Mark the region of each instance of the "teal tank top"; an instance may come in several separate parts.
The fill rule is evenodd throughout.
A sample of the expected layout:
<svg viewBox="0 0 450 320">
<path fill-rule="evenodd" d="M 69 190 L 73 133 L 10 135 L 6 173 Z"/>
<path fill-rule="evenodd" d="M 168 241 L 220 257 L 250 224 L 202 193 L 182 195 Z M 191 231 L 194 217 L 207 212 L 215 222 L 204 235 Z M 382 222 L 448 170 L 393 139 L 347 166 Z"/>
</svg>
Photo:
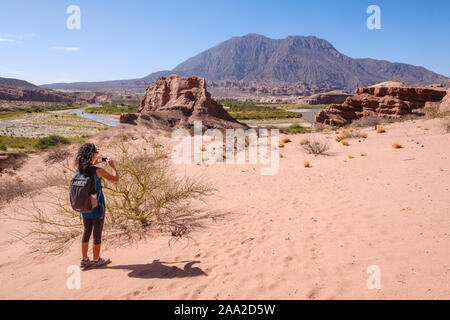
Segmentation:
<svg viewBox="0 0 450 320">
<path fill-rule="evenodd" d="M 94 171 L 94 175 L 96 182 L 97 198 L 98 196 L 99 203 L 98 207 L 93 211 L 88 213 L 83 213 L 82 211 L 81 215 L 86 218 L 97 218 L 102 216 L 106 207 L 105 205 L 105 201 L 102 189 L 101 178 L 98 177 L 96 172 L 97 168 L 98 167 L 92 167 Z"/>
</svg>

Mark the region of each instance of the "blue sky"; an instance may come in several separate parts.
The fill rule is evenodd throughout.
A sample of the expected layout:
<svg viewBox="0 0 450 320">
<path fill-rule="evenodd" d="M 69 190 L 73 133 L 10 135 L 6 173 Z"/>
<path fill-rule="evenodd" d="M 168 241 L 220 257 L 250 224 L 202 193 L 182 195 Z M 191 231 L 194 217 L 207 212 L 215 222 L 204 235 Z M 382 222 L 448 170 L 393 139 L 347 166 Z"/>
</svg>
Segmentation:
<svg viewBox="0 0 450 320">
<path fill-rule="evenodd" d="M 24 79 L 37 84 L 57 82 L 116 80 L 142 77 L 156 71 L 171 69 L 186 59 L 234 36 L 240 36 L 250 33 L 262 34 L 272 38 L 284 38 L 290 35 L 313 35 L 330 41 L 338 51 L 354 58 L 374 58 L 423 66 L 433 71 L 450 77 L 450 1 L 444 0 L 411 1 L 351 0 L 320 1 L 256 0 L 175 0 L 167 1 L 141 0 L 115 1 L 97 0 L 0 0 L 0 77 L 11 77 Z M 367 7 L 374 4 L 381 8 L 381 30 L 370 30 L 366 27 Z M 78 5 L 81 10 L 81 30 L 70 30 L 65 26 L 69 15 L 65 12 L 69 5 Z"/>
</svg>

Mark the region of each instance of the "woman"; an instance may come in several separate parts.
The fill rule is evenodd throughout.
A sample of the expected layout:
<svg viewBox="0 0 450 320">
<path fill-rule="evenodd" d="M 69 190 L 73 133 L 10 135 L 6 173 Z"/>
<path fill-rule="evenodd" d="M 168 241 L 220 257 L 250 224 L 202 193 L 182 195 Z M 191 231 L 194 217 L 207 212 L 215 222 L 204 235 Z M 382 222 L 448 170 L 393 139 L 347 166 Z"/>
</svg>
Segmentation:
<svg viewBox="0 0 450 320">
<path fill-rule="evenodd" d="M 84 229 L 82 240 L 82 259 L 80 265 L 81 268 L 85 269 L 91 267 L 96 267 L 105 265 L 111 262 L 109 259 L 104 259 L 100 257 L 101 241 L 104 221 L 105 209 L 105 201 L 102 189 L 101 177 L 114 182 L 120 181 L 114 162 L 111 160 L 107 160 L 108 165 L 111 167 L 114 173 L 113 175 L 109 174 L 106 170 L 94 166 L 102 161 L 97 149 L 94 144 L 86 143 L 79 150 L 76 159 L 76 165 L 79 172 L 84 173 L 89 172 L 95 176 L 97 195 L 99 205 L 94 211 L 87 213 L 82 213 Z M 93 231 L 94 242 L 93 249 L 93 260 L 89 259 L 88 255 L 89 239 Z"/>
</svg>

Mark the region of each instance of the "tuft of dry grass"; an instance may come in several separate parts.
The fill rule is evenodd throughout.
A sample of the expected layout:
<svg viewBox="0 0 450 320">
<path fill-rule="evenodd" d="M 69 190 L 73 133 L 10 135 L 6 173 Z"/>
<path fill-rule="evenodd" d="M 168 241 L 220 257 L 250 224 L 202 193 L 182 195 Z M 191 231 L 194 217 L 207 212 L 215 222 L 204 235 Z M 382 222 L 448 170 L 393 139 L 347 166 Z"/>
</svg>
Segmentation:
<svg viewBox="0 0 450 320">
<path fill-rule="evenodd" d="M 304 161 L 304 164 L 303 164 L 305 168 L 310 168 L 311 166 L 309 162 L 308 161 Z"/>
<path fill-rule="evenodd" d="M 343 129 L 341 133 L 335 137 L 337 142 L 341 142 L 342 140 L 351 139 L 363 138 L 367 138 L 367 136 L 366 134 L 362 134 L 358 131 L 353 128 L 348 128 L 350 129 Z"/>
<path fill-rule="evenodd" d="M 350 155 L 348 155 L 348 159 L 354 159 L 354 156 Z"/>
<path fill-rule="evenodd" d="M 279 143 L 279 148 L 284 148 L 285 146 L 286 145 L 282 142 Z"/>
<path fill-rule="evenodd" d="M 284 143 L 290 143 L 293 141 L 288 137 L 286 137 L 282 139 L 281 142 Z"/>
<path fill-rule="evenodd" d="M 376 116 L 366 116 L 352 122 L 352 127 L 360 127 L 358 128 L 365 127 L 374 127 L 378 125 L 389 123 L 393 122 L 393 120 L 387 118 Z"/>
<path fill-rule="evenodd" d="M 328 141 L 323 141 L 307 139 L 307 141 L 302 146 L 305 151 L 310 154 L 318 155 L 323 154 L 327 151 L 329 150 L 329 145 Z"/>
<path fill-rule="evenodd" d="M 341 143 L 343 146 L 349 146 L 349 144 L 348 140 L 342 140 Z"/>
<path fill-rule="evenodd" d="M 308 141 L 308 139 L 303 139 L 299 141 L 299 144 L 302 146 L 308 144 L 309 139 Z"/>
<path fill-rule="evenodd" d="M 396 149 L 400 149 L 404 147 L 400 144 L 398 143 L 393 143 L 392 146 L 392 148 Z"/>
<path fill-rule="evenodd" d="M 361 151 L 360 156 L 363 157 L 367 156 L 367 154 L 362 152 Z"/>
<path fill-rule="evenodd" d="M 425 127 L 424 125 L 423 130 L 428 131 L 429 129 L 426 125 Z"/>
<path fill-rule="evenodd" d="M 385 128 L 381 125 L 377 125 L 376 130 L 377 133 L 384 133 L 386 132 Z"/>
</svg>

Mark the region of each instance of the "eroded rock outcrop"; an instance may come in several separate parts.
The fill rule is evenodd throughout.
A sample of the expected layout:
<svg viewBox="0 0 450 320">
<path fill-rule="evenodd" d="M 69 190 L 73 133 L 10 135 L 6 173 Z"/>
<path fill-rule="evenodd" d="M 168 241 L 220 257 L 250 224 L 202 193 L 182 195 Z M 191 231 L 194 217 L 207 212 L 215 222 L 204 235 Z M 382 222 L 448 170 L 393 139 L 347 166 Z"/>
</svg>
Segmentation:
<svg viewBox="0 0 450 320">
<path fill-rule="evenodd" d="M 443 113 L 447 113 L 450 112 L 450 89 L 448 89 L 447 92 L 446 96 L 443 99 L 441 103 L 439 108 L 439 112 Z"/>
<path fill-rule="evenodd" d="M 397 81 L 389 81 L 369 87 L 359 88 L 355 91 L 355 94 L 347 98 L 343 104 L 333 104 L 321 111 L 316 118 L 316 122 L 332 125 L 344 125 L 349 123 L 364 116 L 379 116 L 394 119 L 398 119 L 403 116 L 409 114 L 424 115 L 424 107 L 426 102 L 434 102 L 441 101 L 446 94 L 446 88 L 441 87 L 421 86 L 417 86 L 407 85 Z"/>
<path fill-rule="evenodd" d="M 70 95 L 51 90 L 36 88 L 20 88 L 4 87 L 0 87 L 0 100 L 17 101 L 31 101 L 54 102 L 64 102 L 68 103 L 77 102 L 77 98 Z"/>
<path fill-rule="evenodd" d="M 305 97 L 301 97 L 294 101 L 293 102 L 299 105 L 312 105 L 333 104 L 340 104 L 344 103 L 347 98 L 351 95 L 346 91 L 339 90 L 329 91 L 331 92 L 320 93 Z"/>
<path fill-rule="evenodd" d="M 247 126 L 235 120 L 226 112 L 222 106 L 212 99 L 210 94 L 206 89 L 206 82 L 204 78 L 194 76 L 186 78 L 174 74 L 169 77 L 161 77 L 157 79 L 155 83 L 148 87 L 143 98 L 137 114 L 125 114 L 121 115 L 120 123 L 124 123 L 145 125 L 154 129 L 181 128 L 190 128 L 194 123 L 194 121 L 202 121 L 203 126 L 209 128 L 246 128 Z"/>
</svg>

